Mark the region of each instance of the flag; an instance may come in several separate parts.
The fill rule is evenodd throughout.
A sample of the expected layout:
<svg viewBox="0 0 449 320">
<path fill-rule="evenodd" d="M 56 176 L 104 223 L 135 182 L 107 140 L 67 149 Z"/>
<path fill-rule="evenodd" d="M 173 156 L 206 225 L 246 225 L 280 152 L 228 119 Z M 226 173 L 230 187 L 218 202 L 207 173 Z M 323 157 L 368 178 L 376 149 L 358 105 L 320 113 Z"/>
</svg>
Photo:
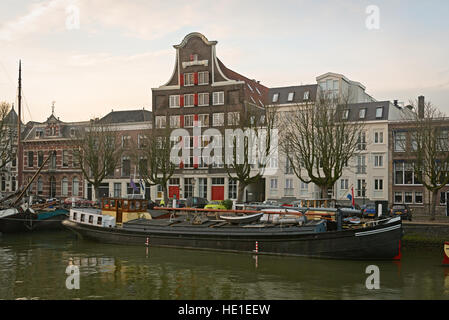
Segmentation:
<svg viewBox="0 0 449 320">
<path fill-rule="evenodd" d="M 352 194 L 352 204 L 353 208 L 355 208 L 355 204 L 354 193 L 354 189 L 352 186 L 351 190 Z"/>
<path fill-rule="evenodd" d="M 144 183 L 142 179 L 139 179 L 139 182 L 141 190 L 145 190 L 145 188 Z"/>
<path fill-rule="evenodd" d="M 132 177 L 131 176 L 130 184 L 133 189 L 133 190 L 138 192 L 139 190 L 133 181 Z"/>
</svg>

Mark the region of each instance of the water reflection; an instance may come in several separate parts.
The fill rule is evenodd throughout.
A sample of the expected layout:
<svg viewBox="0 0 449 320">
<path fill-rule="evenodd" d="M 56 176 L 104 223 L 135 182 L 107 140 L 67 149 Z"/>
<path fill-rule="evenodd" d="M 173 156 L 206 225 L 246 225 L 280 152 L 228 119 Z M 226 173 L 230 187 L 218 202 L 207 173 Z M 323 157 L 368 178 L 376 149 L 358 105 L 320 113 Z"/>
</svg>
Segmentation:
<svg viewBox="0 0 449 320">
<path fill-rule="evenodd" d="M 79 240 L 70 233 L 58 232 L 43 234 L 1 237 L 0 242 L 0 298 L 7 299 L 214 299 L 447 299 L 449 295 L 448 267 L 443 273 L 440 264 L 441 252 L 437 250 L 403 250 L 403 260 L 398 262 L 384 261 L 340 261 L 258 255 L 254 254 L 236 254 L 150 247 L 146 246 L 117 246 Z M 367 265 L 376 264 L 380 270 L 380 290 L 368 290 L 365 286 Z M 68 265 L 77 265 L 80 271 L 80 290 L 68 290 L 65 285 L 67 275 L 65 271 Z"/>
</svg>

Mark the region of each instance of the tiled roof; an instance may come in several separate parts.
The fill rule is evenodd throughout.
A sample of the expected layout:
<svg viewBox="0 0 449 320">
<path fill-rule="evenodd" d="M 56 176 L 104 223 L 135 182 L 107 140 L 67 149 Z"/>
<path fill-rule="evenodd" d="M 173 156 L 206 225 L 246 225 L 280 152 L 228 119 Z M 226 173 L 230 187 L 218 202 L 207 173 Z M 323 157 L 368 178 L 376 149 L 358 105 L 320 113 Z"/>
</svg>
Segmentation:
<svg viewBox="0 0 449 320">
<path fill-rule="evenodd" d="M 140 110 L 134 110 L 116 111 L 112 111 L 104 117 L 100 119 L 100 122 L 105 123 L 117 123 L 138 122 L 151 121 L 152 117 L 152 112 L 142 109 Z"/>
<path fill-rule="evenodd" d="M 228 68 L 222 63 L 220 59 L 217 58 L 219 66 L 222 71 L 226 77 L 233 80 L 245 82 L 244 90 L 245 94 L 245 100 L 254 104 L 258 105 L 259 107 L 263 107 L 267 104 L 268 100 L 268 88 L 258 82 L 259 81 L 252 80 Z"/>
<path fill-rule="evenodd" d="M 389 114 L 389 109 L 391 104 L 390 101 L 375 101 L 377 102 L 353 103 L 349 104 L 339 107 L 341 108 L 349 110 L 348 119 L 346 120 L 352 121 L 365 120 L 363 121 L 384 120 L 388 120 Z M 376 117 L 376 109 L 379 107 L 383 107 L 382 113 L 382 117 Z M 365 116 L 362 120 L 360 117 L 360 109 L 366 109 Z"/>
</svg>

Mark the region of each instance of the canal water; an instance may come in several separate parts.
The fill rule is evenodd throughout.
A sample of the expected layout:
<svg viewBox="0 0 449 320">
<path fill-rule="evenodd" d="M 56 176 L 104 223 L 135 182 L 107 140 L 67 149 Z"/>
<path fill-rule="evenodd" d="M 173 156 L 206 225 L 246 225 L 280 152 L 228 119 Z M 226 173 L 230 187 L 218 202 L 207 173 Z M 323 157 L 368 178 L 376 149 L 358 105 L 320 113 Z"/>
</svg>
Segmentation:
<svg viewBox="0 0 449 320">
<path fill-rule="evenodd" d="M 442 248 L 429 249 L 403 248 L 403 258 L 400 262 L 384 261 L 347 261 L 241 254 L 147 247 L 109 245 L 79 239 L 68 231 L 0 236 L 0 299 L 193 299 L 276 299 L 288 300 L 307 299 L 449 299 L 449 267 L 441 267 Z M 379 268 L 379 289 L 367 289 L 366 281 L 373 273 L 366 273 L 366 268 L 372 264 Z M 79 272 L 79 289 L 69 290 L 66 285 L 76 283 L 67 280 L 66 270 L 69 265 L 77 265 Z"/>
</svg>

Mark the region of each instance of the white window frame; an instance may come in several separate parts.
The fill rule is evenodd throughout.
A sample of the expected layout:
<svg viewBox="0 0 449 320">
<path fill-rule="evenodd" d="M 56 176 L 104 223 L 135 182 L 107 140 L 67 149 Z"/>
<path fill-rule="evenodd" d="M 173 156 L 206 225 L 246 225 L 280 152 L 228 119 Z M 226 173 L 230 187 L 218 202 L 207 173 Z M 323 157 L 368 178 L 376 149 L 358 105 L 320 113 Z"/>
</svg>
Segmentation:
<svg viewBox="0 0 449 320">
<path fill-rule="evenodd" d="M 289 92 L 288 94 L 287 101 L 291 102 L 292 100 L 293 102 L 294 96 L 294 92 Z"/>
<path fill-rule="evenodd" d="M 156 128 L 166 128 L 166 116 L 156 116 L 155 119 L 156 124 Z"/>
<path fill-rule="evenodd" d="M 385 143 L 383 141 L 383 137 L 384 139 L 383 134 L 385 132 L 381 131 L 375 131 L 374 134 L 374 143 L 377 144 L 381 144 Z"/>
<path fill-rule="evenodd" d="M 376 110 L 376 118 L 382 118 L 383 116 L 383 106 L 379 106 L 381 107 L 377 107 Z M 379 113 L 379 109 L 380 111 L 380 116 Z"/>
<path fill-rule="evenodd" d="M 208 85 L 209 83 L 209 73 L 208 71 L 204 71 L 202 72 L 198 72 L 198 85 Z"/>
<path fill-rule="evenodd" d="M 217 92 L 213 92 L 213 105 L 224 105 L 224 91 L 219 91 Z"/>
<path fill-rule="evenodd" d="M 194 86 L 194 73 L 184 73 L 184 86 Z"/>
<path fill-rule="evenodd" d="M 194 94 L 185 94 L 184 97 L 184 107 L 194 107 Z"/>
<path fill-rule="evenodd" d="M 274 93 L 273 95 L 272 102 L 278 102 L 279 98 L 279 93 Z"/>
<path fill-rule="evenodd" d="M 374 167 L 377 168 L 383 168 L 384 166 L 384 156 L 381 154 L 376 154 L 372 157 L 374 157 Z"/>
<path fill-rule="evenodd" d="M 170 95 L 169 98 L 169 107 L 172 108 L 180 108 L 180 95 Z"/>
<path fill-rule="evenodd" d="M 224 113 L 213 113 L 212 126 L 216 127 L 219 126 L 224 126 Z"/>
<path fill-rule="evenodd" d="M 209 127 L 210 125 L 210 115 L 208 114 L 199 114 L 198 116 L 199 126 L 202 127 Z M 204 122 L 204 119 L 206 119 L 207 117 L 207 126 Z"/>
<path fill-rule="evenodd" d="M 185 128 L 189 128 L 194 126 L 194 115 L 192 114 L 188 114 L 190 115 L 184 115 L 184 126 Z"/>
<path fill-rule="evenodd" d="M 198 93 L 198 106 L 209 106 L 209 93 Z"/>
<path fill-rule="evenodd" d="M 180 123 L 181 125 L 180 119 L 180 115 L 171 115 L 170 118 L 170 128 L 180 128 Z"/>
</svg>

